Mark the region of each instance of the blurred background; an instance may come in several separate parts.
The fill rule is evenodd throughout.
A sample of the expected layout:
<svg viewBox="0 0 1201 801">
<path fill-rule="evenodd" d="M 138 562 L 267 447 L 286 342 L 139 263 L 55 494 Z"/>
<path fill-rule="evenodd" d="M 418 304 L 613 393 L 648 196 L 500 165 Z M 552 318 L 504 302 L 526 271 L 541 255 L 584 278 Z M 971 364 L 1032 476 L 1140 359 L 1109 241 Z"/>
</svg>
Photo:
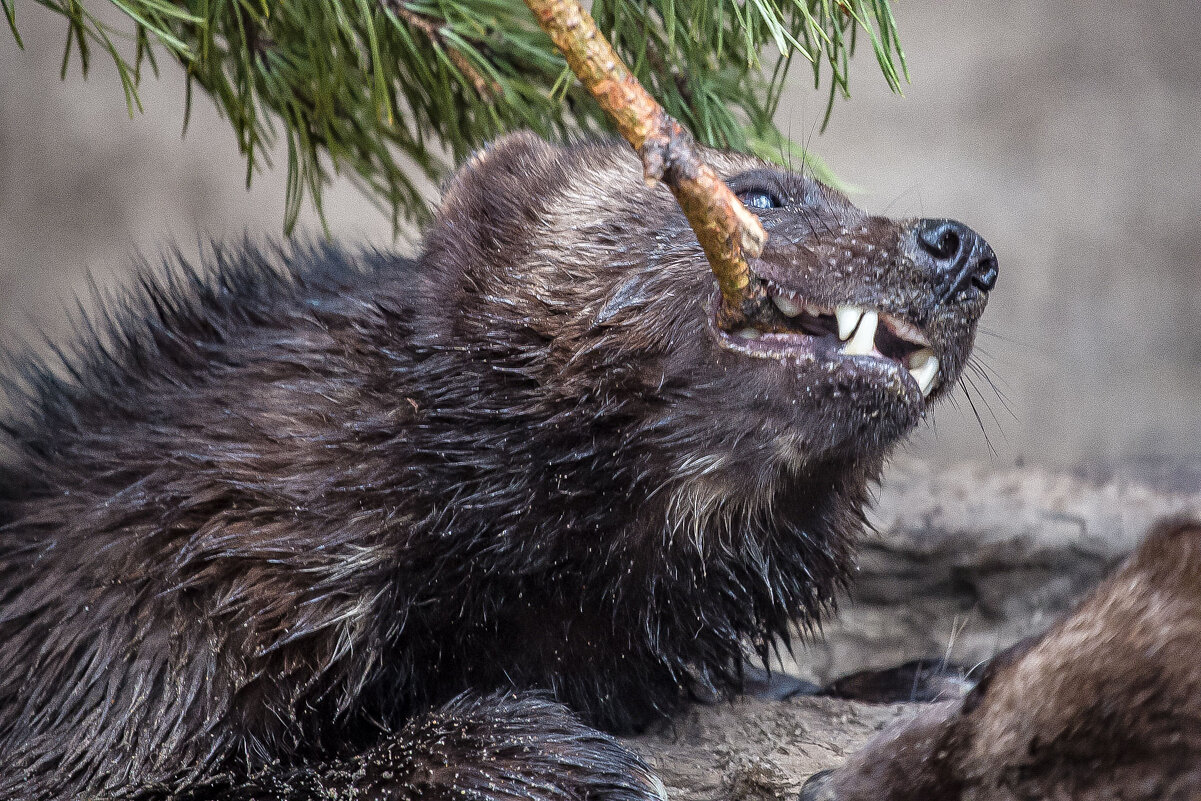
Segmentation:
<svg viewBox="0 0 1201 801">
<path fill-rule="evenodd" d="M 909 449 L 938 462 L 962 459 L 1070 467 L 1084 463 L 1188 457 L 1201 453 L 1201 66 L 1201 9 L 1194 0 L 1081 0 L 1071 3 L 899 0 L 896 9 L 913 80 L 904 98 L 891 95 L 865 47 L 852 76 L 853 99 L 838 104 L 827 134 L 816 134 L 825 103 L 801 68 L 780 122 L 856 189 L 855 200 L 870 211 L 898 216 L 951 216 L 967 222 L 988 238 L 1001 259 L 1001 276 L 979 337 L 980 358 L 1004 400 L 977 374 L 975 390 L 942 407 Z M 196 99 L 186 143 L 182 139 L 183 76 L 168 67 L 141 90 L 146 113 L 129 120 L 116 74 L 99 55 L 86 82 L 73 62 L 66 82 L 58 80 L 65 26 L 60 18 L 31 3 L 17 7 L 26 51 L 0 31 L 0 339 L 65 330 L 75 296 L 87 296 L 89 272 L 102 287 L 121 282 L 139 252 L 149 257 L 175 242 L 194 252 L 198 239 L 279 236 L 284 213 L 284 167 L 258 175 L 248 191 L 233 133 L 203 98 Z M 330 230 L 342 241 L 387 244 L 391 225 L 345 182 L 326 194 Z M 318 233 L 316 219 L 306 211 L 300 230 Z"/>
</svg>

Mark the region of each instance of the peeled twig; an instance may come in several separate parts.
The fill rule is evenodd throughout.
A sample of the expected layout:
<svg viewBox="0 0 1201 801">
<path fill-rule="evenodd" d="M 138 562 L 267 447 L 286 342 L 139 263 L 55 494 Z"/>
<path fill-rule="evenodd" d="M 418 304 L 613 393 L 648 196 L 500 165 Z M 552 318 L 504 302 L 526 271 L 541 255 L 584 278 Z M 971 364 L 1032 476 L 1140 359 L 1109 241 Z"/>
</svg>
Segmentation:
<svg viewBox="0 0 1201 801">
<path fill-rule="evenodd" d="M 569 66 L 617 126 L 620 133 L 641 156 L 645 178 L 650 184 L 662 179 L 672 191 L 696 235 L 717 278 L 723 299 L 718 322 L 728 329 L 755 314 L 767 298 L 761 282 L 750 269 L 747 259 L 759 257 L 768 236 L 759 221 L 701 158 L 690 135 L 676 120 L 672 119 L 636 79 L 577 0 L 525 0 L 567 61 Z"/>
</svg>

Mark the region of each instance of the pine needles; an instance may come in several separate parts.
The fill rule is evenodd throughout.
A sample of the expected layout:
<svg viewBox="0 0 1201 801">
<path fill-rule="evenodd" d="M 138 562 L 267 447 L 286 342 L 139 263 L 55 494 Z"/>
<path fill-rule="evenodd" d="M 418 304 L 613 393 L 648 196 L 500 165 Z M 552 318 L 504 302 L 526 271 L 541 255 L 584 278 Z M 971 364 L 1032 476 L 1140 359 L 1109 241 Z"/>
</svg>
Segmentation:
<svg viewBox="0 0 1201 801">
<path fill-rule="evenodd" d="M 180 62 L 187 71 L 189 108 L 195 87 L 211 96 L 236 133 L 249 181 L 282 141 L 288 157 L 286 228 L 290 230 L 307 198 L 320 213 L 322 190 L 335 173 L 350 175 L 397 225 L 428 214 L 416 183 L 417 175 L 438 181 L 453 163 L 503 131 L 526 127 L 554 140 L 608 129 L 602 114 L 573 77 L 521 0 L 85 0 L 36 0 L 67 18 L 64 75 L 74 54 L 85 73 L 97 49 L 115 62 L 131 114 L 141 109 L 137 91 L 146 66 L 157 72 L 156 51 Z M 773 123 L 790 61 L 799 56 L 812 62 L 815 86 L 828 83 L 829 105 L 848 92 L 849 58 L 860 35 L 868 38 L 887 81 L 896 90 L 907 74 L 888 0 L 595 0 L 591 13 L 645 87 L 703 142 L 788 159 L 795 150 Z M 90 7 L 111 1 L 132 21 L 127 30 L 116 30 L 96 17 Z M 20 46 L 15 0 L 0 0 L 9 27 Z"/>
</svg>

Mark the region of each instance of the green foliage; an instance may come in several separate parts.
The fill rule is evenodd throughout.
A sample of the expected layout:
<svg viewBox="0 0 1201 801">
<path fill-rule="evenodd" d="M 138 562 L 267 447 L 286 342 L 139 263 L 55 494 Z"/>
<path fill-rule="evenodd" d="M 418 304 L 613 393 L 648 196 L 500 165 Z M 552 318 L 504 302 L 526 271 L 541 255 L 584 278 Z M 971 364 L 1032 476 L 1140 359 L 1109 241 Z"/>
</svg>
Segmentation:
<svg viewBox="0 0 1201 801">
<path fill-rule="evenodd" d="M 334 173 L 347 174 L 398 223 L 427 214 L 413 176 L 437 180 L 458 160 L 503 131 L 525 127 L 552 139 L 608 128 L 601 112 L 576 82 L 521 0 L 111 0 L 132 22 L 131 31 L 115 30 L 77 0 L 36 0 L 69 21 L 63 72 L 76 53 L 85 73 L 97 48 L 116 63 L 131 114 L 141 109 L 137 91 L 145 65 L 156 71 L 155 50 L 179 61 L 187 71 L 189 109 L 195 85 L 211 96 L 233 127 L 246 160 L 248 182 L 282 137 L 288 153 L 287 228 L 292 227 L 307 196 L 320 212 L 322 190 Z M 773 124 L 789 64 L 798 55 L 812 63 L 815 86 L 828 82 L 829 104 L 848 91 L 849 57 L 859 36 L 868 37 L 888 83 L 896 90 L 907 73 L 887 0 L 595 0 L 591 13 L 646 87 L 704 142 L 787 160 L 800 151 Z M 0 0 L 11 31 L 21 44 L 12 0 Z"/>
</svg>

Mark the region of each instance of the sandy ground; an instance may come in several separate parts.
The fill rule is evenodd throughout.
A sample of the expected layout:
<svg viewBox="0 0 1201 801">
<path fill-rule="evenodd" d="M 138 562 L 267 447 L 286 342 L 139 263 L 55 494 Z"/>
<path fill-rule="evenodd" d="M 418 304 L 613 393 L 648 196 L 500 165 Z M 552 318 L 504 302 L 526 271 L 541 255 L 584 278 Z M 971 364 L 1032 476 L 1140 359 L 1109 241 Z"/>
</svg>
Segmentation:
<svg viewBox="0 0 1201 801">
<path fill-rule="evenodd" d="M 988 387 L 974 399 L 1001 464 L 1022 460 L 1048 464 L 1198 452 L 1201 434 L 1193 416 L 1201 400 L 1201 281 L 1196 280 L 1201 248 L 1201 63 L 1201 11 L 1193 0 L 1158 0 L 1138 4 L 1101 0 L 1065 4 L 908 0 L 896 4 L 914 81 L 904 99 L 890 95 L 867 56 L 856 63 L 855 99 L 838 107 L 829 133 L 808 141 L 858 192 L 857 201 L 873 211 L 902 215 L 956 216 L 985 233 L 1001 256 L 1002 275 L 980 339 L 982 358 L 1007 396 L 1012 416 Z M 104 285 L 121 279 L 139 250 L 151 256 L 172 241 L 188 246 L 199 238 L 279 234 L 283 211 L 283 170 L 259 174 L 248 192 L 232 134 L 203 101 L 197 104 L 187 141 L 181 141 L 182 81 L 174 70 L 143 88 L 146 115 L 128 119 L 114 75 L 98 68 L 89 80 L 57 78 L 64 29 L 58 19 L 34 3 L 17 4 L 28 51 L 23 52 L 0 30 L 0 330 L 4 338 L 28 334 L 35 324 L 61 330 L 74 296 L 86 292 L 88 270 Z M 988 458 L 988 447 L 961 392 L 957 408 L 944 408 L 913 449 L 940 459 Z M 329 193 L 329 218 L 334 233 L 343 240 L 386 242 L 390 226 L 347 185 Z M 823 104 L 800 72 L 781 121 L 798 138 L 809 139 Z"/>
</svg>

